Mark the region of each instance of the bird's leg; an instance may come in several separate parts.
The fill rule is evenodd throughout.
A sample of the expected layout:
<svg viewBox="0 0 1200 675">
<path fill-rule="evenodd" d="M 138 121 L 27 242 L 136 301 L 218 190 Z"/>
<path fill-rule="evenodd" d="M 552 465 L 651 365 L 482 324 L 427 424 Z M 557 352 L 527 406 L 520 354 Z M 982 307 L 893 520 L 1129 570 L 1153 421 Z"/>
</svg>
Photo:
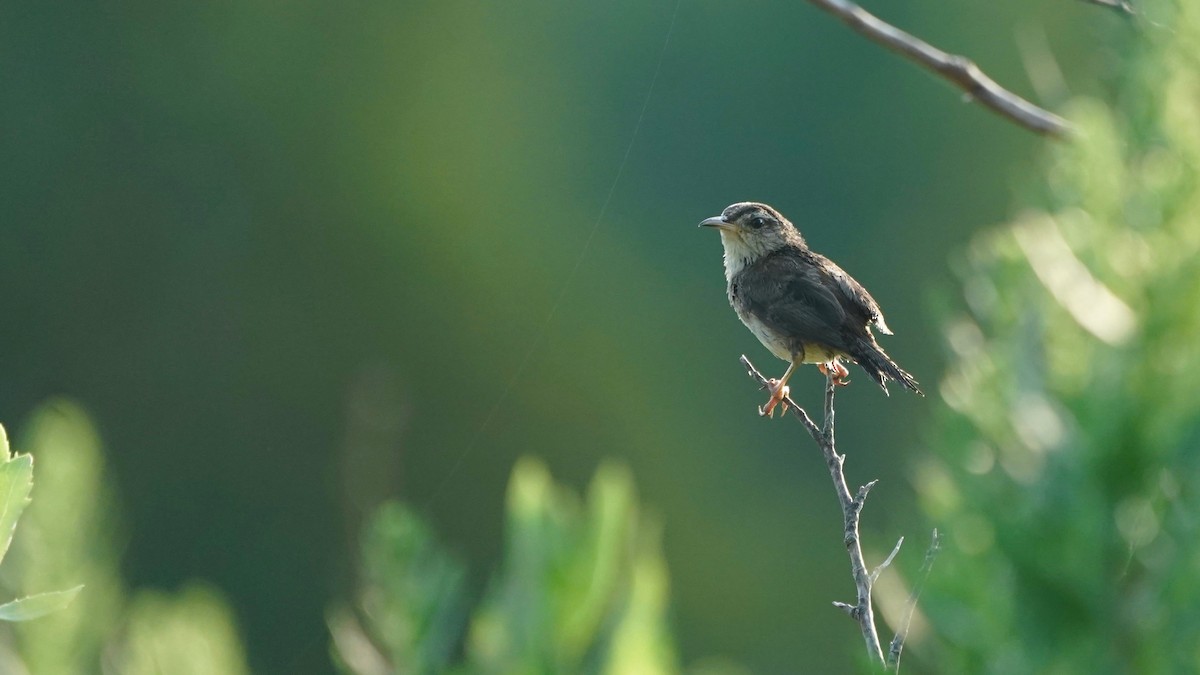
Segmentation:
<svg viewBox="0 0 1200 675">
<path fill-rule="evenodd" d="M 849 374 L 848 369 L 835 358 L 827 363 L 817 365 L 820 372 L 828 376 L 832 375 L 834 383 L 840 386 L 845 386 L 849 384 L 848 378 Z"/>
<path fill-rule="evenodd" d="M 760 406 L 758 411 L 761 416 L 773 417 L 773 411 L 777 404 L 782 403 L 783 412 L 786 413 L 787 409 L 787 404 L 785 400 L 789 394 L 789 388 L 785 385 L 797 366 L 797 361 L 793 361 L 780 380 L 771 379 L 767 380 L 766 387 L 772 394 L 764 406 Z"/>
<path fill-rule="evenodd" d="M 773 417 L 773 412 L 776 405 L 782 404 L 783 411 L 786 412 L 787 408 L 787 404 L 784 399 L 788 397 L 790 392 L 790 388 L 783 384 L 783 380 L 773 378 L 769 378 L 764 385 L 771 395 L 768 401 L 765 405 L 759 407 L 758 411 L 761 416 Z"/>
</svg>

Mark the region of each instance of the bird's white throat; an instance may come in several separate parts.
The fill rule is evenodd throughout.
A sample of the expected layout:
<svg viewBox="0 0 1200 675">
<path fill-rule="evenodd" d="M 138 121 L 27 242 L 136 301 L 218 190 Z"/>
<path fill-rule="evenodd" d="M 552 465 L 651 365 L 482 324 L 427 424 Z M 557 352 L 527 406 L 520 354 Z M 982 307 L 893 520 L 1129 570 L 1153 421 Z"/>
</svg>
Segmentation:
<svg viewBox="0 0 1200 675">
<path fill-rule="evenodd" d="M 756 237 L 743 237 L 739 233 L 722 230 L 720 235 L 724 251 L 724 265 L 727 282 L 731 282 L 734 276 L 764 255 L 768 254 L 774 248 L 768 248 L 763 245 L 778 246 L 775 242 L 763 241 Z"/>
</svg>

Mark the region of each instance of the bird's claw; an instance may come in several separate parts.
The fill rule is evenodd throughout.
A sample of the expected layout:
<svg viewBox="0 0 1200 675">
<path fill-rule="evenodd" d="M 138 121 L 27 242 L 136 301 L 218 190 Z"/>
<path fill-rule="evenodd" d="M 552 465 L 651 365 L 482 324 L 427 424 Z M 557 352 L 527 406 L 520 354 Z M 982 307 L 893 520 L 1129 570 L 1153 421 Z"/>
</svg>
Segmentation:
<svg viewBox="0 0 1200 675">
<path fill-rule="evenodd" d="M 787 399 L 791 389 L 785 385 L 781 385 L 780 381 L 772 378 L 765 382 L 763 388 L 769 390 L 771 394 L 770 398 L 764 406 L 759 406 L 758 411 L 760 416 L 773 417 L 774 410 L 777 405 L 781 405 L 781 411 L 786 414 L 788 408 Z"/>
<path fill-rule="evenodd" d="M 848 379 L 849 373 L 848 369 L 837 360 L 822 364 L 818 364 L 819 371 L 827 376 L 831 376 L 835 385 L 842 386 L 847 386 L 850 382 Z"/>
</svg>

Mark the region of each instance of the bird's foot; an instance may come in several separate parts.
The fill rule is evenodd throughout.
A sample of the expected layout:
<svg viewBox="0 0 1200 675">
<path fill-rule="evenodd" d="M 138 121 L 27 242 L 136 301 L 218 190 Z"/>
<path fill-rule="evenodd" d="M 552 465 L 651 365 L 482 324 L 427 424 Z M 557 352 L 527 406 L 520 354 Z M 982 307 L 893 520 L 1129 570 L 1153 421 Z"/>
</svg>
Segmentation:
<svg viewBox="0 0 1200 675">
<path fill-rule="evenodd" d="M 790 388 L 783 384 L 778 380 L 771 378 L 764 384 L 764 388 L 770 391 L 771 395 L 768 401 L 764 406 L 760 406 L 758 411 L 761 416 L 773 417 L 773 413 L 776 406 L 780 404 L 782 412 L 786 414 L 788 408 L 787 399 L 789 395 Z"/>
<path fill-rule="evenodd" d="M 819 364 L 818 367 L 821 373 L 827 376 L 832 376 L 833 381 L 836 385 L 845 386 L 849 384 L 848 378 L 849 374 L 849 370 L 836 359 L 827 363 Z"/>
</svg>

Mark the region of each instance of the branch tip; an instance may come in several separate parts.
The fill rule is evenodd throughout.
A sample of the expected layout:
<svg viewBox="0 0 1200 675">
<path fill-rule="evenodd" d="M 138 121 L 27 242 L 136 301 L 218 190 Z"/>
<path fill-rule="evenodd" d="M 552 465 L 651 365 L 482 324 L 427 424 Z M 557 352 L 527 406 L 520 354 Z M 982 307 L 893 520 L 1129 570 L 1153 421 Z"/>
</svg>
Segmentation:
<svg viewBox="0 0 1200 675">
<path fill-rule="evenodd" d="M 969 97 L 995 113 L 1035 133 L 1062 139 L 1072 134 L 1074 130 L 1065 119 L 1036 105 L 999 85 L 968 58 L 948 53 L 880 19 L 849 0 L 808 0 L 814 5 L 836 17 L 857 33 L 932 72 L 961 90 Z M 1128 0 L 1087 0 L 1099 4 L 1119 3 L 1125 4 Z"/>
<path fill-rule="evenodd" d="M 1133 17 L 1137 16 L 1137 12 L 1128 0 L 1083 0 L 1087 3 L 1112 9 L 1128 17 Z"/>
<path fill-rule="evenodd" d="M 874 584 L 883 570 L 889 567 L 900 550 L 904 541 L 904 537 L 901 536 L 892 550 L 882 563 L 875 568 L 871 573 L 870 578 L 872 585 Z"/>
<path fill-rule="evenodd" d="M 911 592 L 908 600 L 904 619 L 901 626 L 890 643 L 885 663 L 887 667 L 894 671 L 898 671 L 899 662 L 908 634 L 915 608 L 925 584 L 930 574 L 934 560 L 941 547 L 941 535 L 936 527 L 932 532 L 930 547 L 927 549 L 924 560 L 918 573 L 919 577 Z"/>
</svg>

